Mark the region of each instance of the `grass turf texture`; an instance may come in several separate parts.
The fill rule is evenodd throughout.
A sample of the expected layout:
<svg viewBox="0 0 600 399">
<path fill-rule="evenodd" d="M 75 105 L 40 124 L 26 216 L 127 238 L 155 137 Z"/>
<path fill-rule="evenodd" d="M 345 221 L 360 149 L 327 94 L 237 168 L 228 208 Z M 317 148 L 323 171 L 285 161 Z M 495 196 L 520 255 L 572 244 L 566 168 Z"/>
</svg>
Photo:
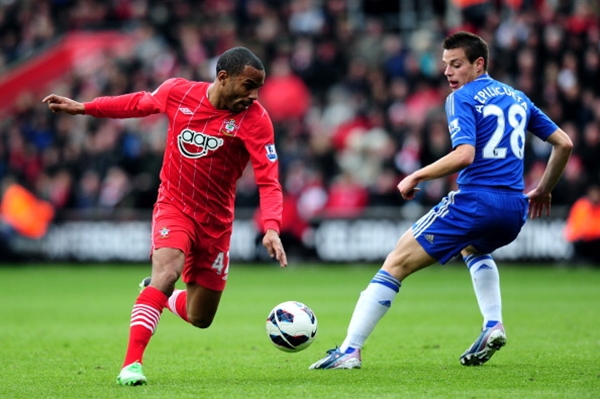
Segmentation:
<svg viewBox="0 0 600 399">
<path fill-rule="evenodd" d="M 232 265 L 228 287 L 213 325 L 207 330 L 194 329 L 166 310 L 144 358 L 144 370 L 150 385 L 139 387 L 120 387 L 115 384 L 126 346 L 130 310 L 137 294 L 137 284 L 150 271 L 147 265 L 114 265 L 78 266 L 36 265 L 0 267 L 0 398 L 397 398 L 600 398 L 600 340 L 599 335 L 600 269 L 500 265 L 508 343 L 489 363 L 480 367 L 462 367 L 457 358 L 476 338 L 481 322 L 467 270 L 460 264 L 430 267 L 406 280 L 396 301 L 363 348 L 363 370 L 308 370 L 308 366 L 336 344 L 341 344 L 356 298 L 380 266 L 376 265 L 302 265 L 281 269 L 273 265 Z M 315 311 L 320 326 L 315 342 L 304 351 L 291 354 L 278 351 L 268 340 L 263 326 L 268 313 L 279 301 L 301 300 Z"/>
</svg>

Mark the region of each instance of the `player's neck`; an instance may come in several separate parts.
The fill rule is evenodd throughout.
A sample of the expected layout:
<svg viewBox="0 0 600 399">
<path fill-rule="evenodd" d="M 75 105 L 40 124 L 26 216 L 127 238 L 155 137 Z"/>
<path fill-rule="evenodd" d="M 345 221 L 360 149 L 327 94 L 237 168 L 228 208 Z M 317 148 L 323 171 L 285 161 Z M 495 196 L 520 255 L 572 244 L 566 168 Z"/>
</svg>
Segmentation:
<svg viewBox="0 0 600 399">
<path fill-rule="evenodd" d="M 219 109 L 218 98 L 218 96 L 216 92 L 216 87 L 214 83 L 211 83 L 208 88 L 206 94 L 206 96 L 208 100 L 215 108 Z"/>
</svg>

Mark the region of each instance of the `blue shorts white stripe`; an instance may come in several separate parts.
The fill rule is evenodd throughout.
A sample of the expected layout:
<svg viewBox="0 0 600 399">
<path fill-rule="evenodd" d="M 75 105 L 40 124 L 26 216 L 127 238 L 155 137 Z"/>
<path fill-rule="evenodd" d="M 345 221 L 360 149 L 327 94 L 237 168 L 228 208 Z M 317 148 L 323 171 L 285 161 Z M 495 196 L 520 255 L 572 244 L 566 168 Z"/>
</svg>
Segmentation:
<svg viewBox="0 0 600 399">
<path fill-rule="evenodd" d="M 526 196 L 518 191 L 479 187 L 461 187 L 460 190 L 451 192 L 425 215 L 412 225 L 412 231 L 415 238 L 428 254 L 443 264 L 459 254 L 461 250 L 471 245 L 481 253 L 487 254 L 513 241 L 517 236 L 526 220 L 528 208 L 528 200 Z"/>
<path fill-rule="evenodd" d="M 447 197 L 444 197 L 440 203 L 427 214 L 415 223 L 413 227 L 413 235 L 416 237 L 420 235 L 424 231 L 439 217 L 444 217 L 448 214 L 450 205 L 454 203 L 454 195 L 457 193 L 453 191 L 449 193 Z"/>
</svg>

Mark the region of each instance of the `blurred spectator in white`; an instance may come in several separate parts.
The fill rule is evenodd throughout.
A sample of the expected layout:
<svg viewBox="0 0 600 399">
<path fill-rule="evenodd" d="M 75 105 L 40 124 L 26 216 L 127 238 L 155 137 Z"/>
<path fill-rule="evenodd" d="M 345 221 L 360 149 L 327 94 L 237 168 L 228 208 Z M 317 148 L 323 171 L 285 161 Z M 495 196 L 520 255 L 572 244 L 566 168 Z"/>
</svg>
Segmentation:
<svg viewBox="0 0 600 399">
<path fill-rule="evenodd" d="M 320 34 L 325 22 L 325 18 L 321 8 L 315 0 L 291 0 L 290 6 L 289 29 L 292 34 L 296 34 L 300 36 L 305 35 L 315 35 Z"/>
</svg>

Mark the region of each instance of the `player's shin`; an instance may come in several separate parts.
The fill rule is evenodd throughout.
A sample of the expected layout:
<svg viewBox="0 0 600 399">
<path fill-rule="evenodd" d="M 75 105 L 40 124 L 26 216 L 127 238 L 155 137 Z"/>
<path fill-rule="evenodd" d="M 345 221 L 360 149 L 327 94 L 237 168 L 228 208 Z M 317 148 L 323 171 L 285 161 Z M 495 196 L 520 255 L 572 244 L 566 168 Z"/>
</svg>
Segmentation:
<svg viewBox="0 0 600 399">
<path fill-rule="evenodd" d="M 166 295 L 154 287 L 148 287 L 139 294 L 132 310 L 128 346 L 123 365 L 124 367 L 136 362 L 142 363 L 142 358 L 145 350 L 158 324 L 164 307 L 167 301 Z"/>
<path fill-rule="evenodd" d="M 400 288 L 401 283 L 388 273 L 383 270 L 379 270 L 365 290 L 361 294 L 355 307 L 348 329 L 347 336 L 340 348 L 343 353 L 349 348 L 361 348 L 368 337 L 372 332 L 376 325 L 387 312 Z"/>
<path fill-rule="evenodd" d="M 502 322 L 502 316 L 501 299 L 499 275 L 498 269 L 491 255 L 487 254 L 483 255 L 470 255 L 463 258 L 471 274 L 474 290 L 483 319 L 484 328 L 489 321 L 497 321 Z"/>
</svg>

